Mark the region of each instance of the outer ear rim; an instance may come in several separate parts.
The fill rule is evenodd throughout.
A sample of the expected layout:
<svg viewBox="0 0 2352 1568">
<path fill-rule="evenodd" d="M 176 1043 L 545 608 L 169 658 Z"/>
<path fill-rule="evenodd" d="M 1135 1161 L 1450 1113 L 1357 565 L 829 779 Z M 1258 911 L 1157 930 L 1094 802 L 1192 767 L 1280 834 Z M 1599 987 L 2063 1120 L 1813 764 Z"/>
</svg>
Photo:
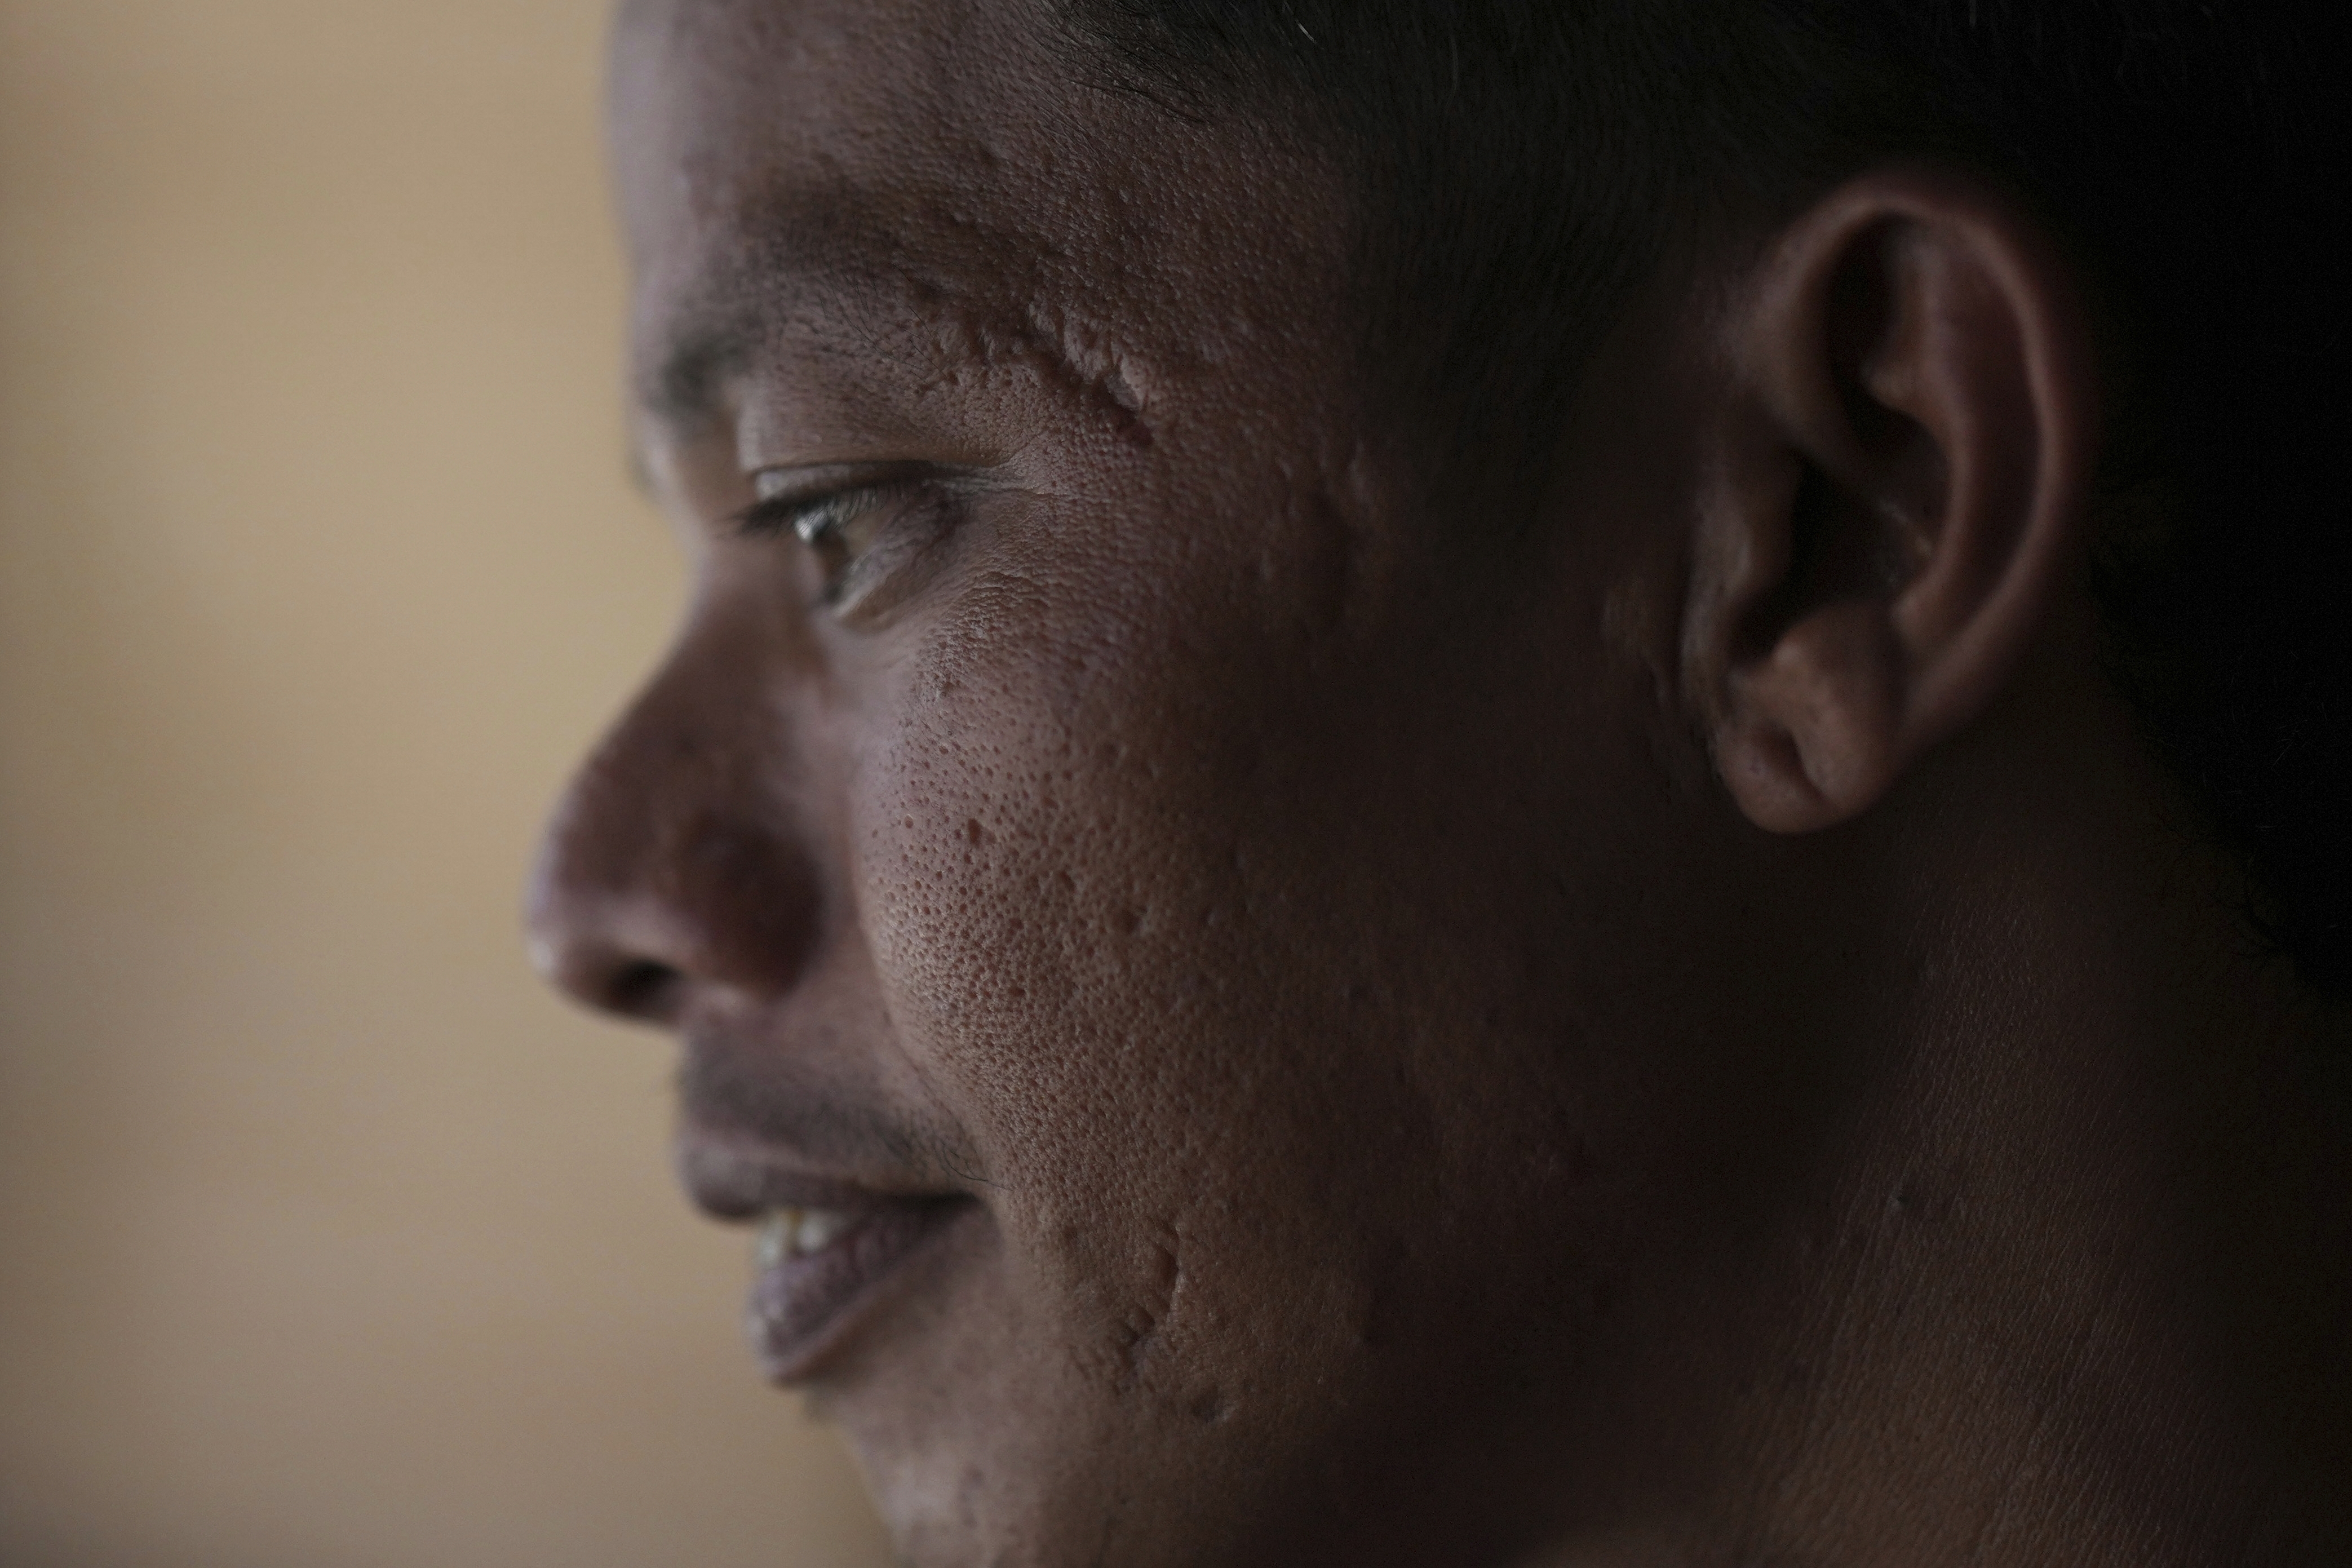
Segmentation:
<svg viewBox="0 0 2352 1568">
<path fill-rule="evenodd" d="M 1969 721 L 1988 704 L 2021 663 L 2060 587 L 2088 555 L 2104 397 L 2090 305 L 2074 264 L 2042 226 L 2014 200 L 1986 186 L 1978 199 L 1992 202 L 2008 220 L 2001 236 L 2008 243 L 1991 255 L 2005 296 L 2018 306 L 2024 384 L 2037 437 L 2032 506 L 2021 521 L 2014 547 L 2005 552 L 1979 610 L 1946 635 L 1964 657 L 1948 656 L 1924 673 L 1923 688 L 1910 705 L 1925 733 L 1913 746 L 1915 756 Z M 1940 684 L 1972 670 L 1990 678 L 1988 689 L 1961 693 L 1937 689 Z M 1986 650 L 1973 646 L 2005 636 L 2007 646 Z M 1957 713 L 1938 727 L 1933 716 L 1945 709 Z M 1898 622 L 1913 598 L 1898 597 Z"/>
<path fill-rule="evenodd" d="M 1762 247 L 1718 320 L 1734 384 L 1717 444 L 1716 505 L 1738 509 L 1731 468 L 1780 460 L 1783 502 L 1804 470 L 1862 472 L 1868 467 L 1829 375 L 1808 376 L 1807 355 L 1770 350 L 1772 340 L 1813 343 L 1812 365 L 1827 366 L 1831 289 L 1843 259 L 1872 232 L 1898 225 L 1916 235 L 1966 236 L 1946 257 L 1965 257 L 2011 329 L 2020 424 L 2032 434 L 2012 524 L 1944 529 L 1917 572 L 1881 600 L 1878 634 L 1820 621 L 1828 605 L 1794 621 L 1761 653 L 1738 646 L 1761 595 L 1759 567 L 1777 583 L 1790 553 L 1785 510 L 1778 535 L 1711 552 L 1722 569 L 1696 576 L 1685 642 L 1686 678 L 1696 681 L 1718 774 L 1745 816 L 1765 830 L 1793 835 L 1832 826 L 1866 812 L 1935 746 L 1972 723 L 2014 679 L 2048 617 L 2050 602 L 2084 552 L 2102 398 L 2090 312 L 2074 264 L 2021 201 L 1986 179 L 1937 166 L 1895 163 L 1857 174 L 1818 199 Z M 1919 420 L 1937 440 L 1990 441 L 1978 400 L 1933 386 L 1929 376 L 1913 404 L 1948 399 L 1958 417 Z M 1801 667 L 1828 660 L 1832 645 L 1868 654 L 1848 665 L 1860 678 L 1826 681 Z M 1990 463 L 1948 460 L 1948 500 Z M 1966 496 L 1947 516 L 1968 517 Z"/>
</svg>

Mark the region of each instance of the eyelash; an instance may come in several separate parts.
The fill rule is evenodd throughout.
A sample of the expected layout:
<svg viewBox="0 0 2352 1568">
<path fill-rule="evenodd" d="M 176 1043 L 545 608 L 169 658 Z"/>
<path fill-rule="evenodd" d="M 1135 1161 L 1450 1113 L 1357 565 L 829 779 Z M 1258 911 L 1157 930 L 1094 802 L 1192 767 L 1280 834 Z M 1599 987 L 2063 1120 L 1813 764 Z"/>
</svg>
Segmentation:
<svg viewBox="0 0 2352 1568">
<path fill-rule="evenodd" d="M 845 530 L 868 513 L 906 497 L 916 487 L 908 482 L 858 485 L 811 494 L 779 496 L 761 500 L 735 514 L 730 521 L 738 534 L 758 540 L 791 534 L 817 559 L 824 575 L 820 603 L 830 607 L 840 600 L 847 576 L 865 552 L 837 560 L 834 557 L 846 548 L 841 537 Z"/>
</svg>

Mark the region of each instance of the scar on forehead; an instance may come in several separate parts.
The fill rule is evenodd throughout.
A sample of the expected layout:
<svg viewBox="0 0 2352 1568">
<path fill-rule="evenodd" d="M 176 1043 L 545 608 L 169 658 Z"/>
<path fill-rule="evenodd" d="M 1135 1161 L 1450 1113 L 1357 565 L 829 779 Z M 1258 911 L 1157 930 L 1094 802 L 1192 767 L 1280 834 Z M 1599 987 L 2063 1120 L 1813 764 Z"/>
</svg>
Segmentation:
<svg viewBox="0 0 2352 1568">
<path fill-rule="evenodd" d="M 1118 346 L 1115 337 L 1084 314 L 1035 293 L 1012 310 L 957 311 L 955 319 L 968 338 L 965 363 L 1026 365 L 1074 405 L 1105 421 L 1127 443 L 1140 447 L 1150 446 L 1154 437 L 1148 410 L 1150 379 L 1139 361 Z"/>
<path fill-rule="evenodd" d="M 638 389 L 646 409 L 674 424 L 690 424 L 713 413 L 728 383 L 783 341 L 846 357 L 905 366 L 921 376 L 917 391 L 936 390 L 973 368 L 1022 365 L 1136 447 L 1151 445 L 1150 374 L 1099 309 L 1088 309 L 1067 257 L 1048 243 L 942 208 L 893 223 L 866 201 L 848 194 L 797 192 L 762 205 L 688 292 Z"/>
</svg>

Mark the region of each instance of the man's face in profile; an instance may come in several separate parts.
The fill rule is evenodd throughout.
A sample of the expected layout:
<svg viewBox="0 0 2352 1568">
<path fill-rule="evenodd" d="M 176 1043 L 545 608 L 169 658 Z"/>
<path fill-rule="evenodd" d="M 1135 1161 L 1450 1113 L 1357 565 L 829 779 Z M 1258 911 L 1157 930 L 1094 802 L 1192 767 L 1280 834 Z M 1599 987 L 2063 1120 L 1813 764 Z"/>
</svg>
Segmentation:
<svg viewBox="0 0 2352 1568">
<path fill-rule="evenodd" d="M 846 1431 L 904 1553 L 918 1563 L 2269 1563 L 2343 1562 L 2352 1126 L 2313 954 L 2349 975 L 2329 879 L 2231 855 L 2218 800 L 2271 834 L 2284 803 L 2277 732 L 2338 745 L 2332 709 L 2203 734 L 2207 763 L 2259 763 L 2246 789 L 2189 796 L 2173 741 L 2330 669 L 2231 629 L 2294 613 L 2301 639 L 2343 635 L 2332 600 L 2271 596 L 2258 523 L 2324 513 L 2251 389 L 2336 409 L 2275 321 L 2206 332 L 2210 310 L 2265 300 L 2227 247 L 2146 246 L 2168 232 L 2175 92 L 2132 97 L 2138 17 L 2086 6 L 2063 36 L 2004 7 L 1924 6 L 1882 58 L 1874 8 L 1720 5 L 1484 6 L 1457 30 L 1435 0 L 1333 41 L 1274 5 L 1163 4 L 1134 51 L 1097 48 L 1143 0 L 635 0 L 618 26 L 613 144 L 634 268 L 635 425 L 643 468 L 695 563 L 692 603 L 667 662 L 583 770 L 554 824 L 532 913 L 541 964 L 583 1001 L 670 1029 L 682 1042 L 679 1166 L 705 1209 L 760 1229 L 751 1329 L 768 1368 Z M 1949 164 L 1896 153 L 1969 135 L 1990 72 L 2111 261 L 2157 261 L 2145 299 L 2189 299 L 2204 359 L 2167 396 L 2284 476 L 2256 508 L 2221 447 L 2174 469 L 2100 357 L 2097 301 L 1988 131 Z M 1244 29 L 1275 90 L 1190 96 L 1138 66 L 1196 11 Z M 2161 33 L 2225 133 L 2247 103 L 2209 8 L 2179 0 Z M 2110 510 L 2168 616 L 2133 631 L 2085 570 Z M 2109 678 L 2117 624 L 2215 683 L 2173 710 Z M 2305 900 L 2295 971 L 2249 964 L 2246 911 L 2265 887 Z M 2210 472 L 2225 474 L 2219 552 L 2164 554 Z M 1862 146 L 1810 108 L 1832 91 L 1895 128 Z M 2104 442 L 2148 459 L 2131 489 L 2102 489 Z M 2311 528 L 2268 542 L 2275 562 L 2352 537 Z M 2242 557 L 2234 601 L 2195 596 Z"/>
<path fill-rule="evenodd" d="M 554 964 L 589 999 L 667 1024 L 685 1040 L 682 1166 L 708 1208 L 769 1226 L 753 1317 L 767 1363 L 846 1429 L 903 1543 L 919 1561 L 1209 1561 L 1250 1546 L 1282 1561 L 1384 1524 L 1383 1493 L 1502 1464 L 1528 1423 L 1570 1426 L 1594 1487 L 1610 1487 L 1610 1432 L 1676 1373 L 1641 1356 L 1687 1292 L 1679 1260 L 1769 1174 L 1776 1071 L 1706 1047 L 1709 1017 L 1736 1001 L 1706 956 L 1739 900 L 1680 894 L 1706 845 L 1659 823 L 1682 784 L 1645 659 L 1645 604 L 1618 595 L 1653 449 L 1601 410 L 1585 423 L 1590 522 L 1569 544 L 1472 549 L 1475 522 L 1401 505 L 1413 474 L 1370 414 L 1349 294 L 1349 216 L 1334 175 L 1305 144 L 1235 123 L 1192 125 L 1092 85 L 1029 6 L 708 0 L 631 5 L 619 30 L 614 143 L 638 285 L 635 318 L 644 466 L 697 563 L 692 610 L 667 665 L 583 773 L 558 824 L 539 920 Z M 1530 1524 L 1492 1517 L 1444 1525 L 1447 1542 Z"/>
</svg>

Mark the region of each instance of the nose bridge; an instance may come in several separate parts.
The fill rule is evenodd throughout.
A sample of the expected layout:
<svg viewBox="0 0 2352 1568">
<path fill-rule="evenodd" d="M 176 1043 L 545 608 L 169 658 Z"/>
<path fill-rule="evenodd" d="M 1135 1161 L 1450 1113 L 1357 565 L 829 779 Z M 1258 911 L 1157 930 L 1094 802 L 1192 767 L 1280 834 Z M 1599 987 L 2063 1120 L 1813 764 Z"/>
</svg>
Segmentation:
<svg viewBox="0 0 2352 1568">
<path fill-rule="evenodd" d="M 698 990 L 719 987 L 772 995 L 791 988 L 806 966 L 817 937 L 822 880 L 807 824 L 806 766 L 789 717 L 795 670 L 782 668 L 721 624 L 690 625 L 660 669 L 582 764 L 550 819 L 529 895 L 527 917 L 535 962 L 550 981 L 590 1007 L 669 1023 Z"/>
</svg>

